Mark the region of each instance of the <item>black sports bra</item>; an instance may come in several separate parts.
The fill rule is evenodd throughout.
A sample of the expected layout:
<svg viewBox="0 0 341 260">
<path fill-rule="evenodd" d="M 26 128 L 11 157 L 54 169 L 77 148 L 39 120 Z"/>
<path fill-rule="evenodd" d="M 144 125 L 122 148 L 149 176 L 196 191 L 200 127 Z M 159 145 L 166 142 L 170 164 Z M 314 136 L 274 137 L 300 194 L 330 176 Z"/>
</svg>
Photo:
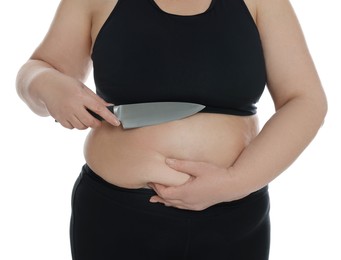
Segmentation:
<svg viewBox="0 0 341 260">
<path fill-rule="evenodd" d="M 107 101 L 116 105 L 135 103 L 173 101 L 198 103 L 207 106 L 202 112 L 220 113 L 236 115 L 251 115 L 256 113 L 256 104 L 263 92 L 266 82 L 265 62 L 258 30 L 243 0 L 213 0 L 205 12 L 194 15 L 178 15 L 165 12 L 152 0 L 119 0 L 115 7 L 101 29 L 95 42 L 92 55 L 94 70 L 94 76 L 97 94 Z"/>
</svg>

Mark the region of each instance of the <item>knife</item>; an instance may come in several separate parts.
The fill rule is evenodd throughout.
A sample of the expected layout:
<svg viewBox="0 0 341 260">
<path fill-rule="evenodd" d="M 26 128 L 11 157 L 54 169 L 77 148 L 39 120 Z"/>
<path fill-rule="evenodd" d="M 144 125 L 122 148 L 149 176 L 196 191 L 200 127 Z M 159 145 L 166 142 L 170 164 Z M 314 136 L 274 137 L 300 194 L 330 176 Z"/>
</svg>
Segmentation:
<svg viewBox="0 0 341 260">
<path fill-rule="evenodd" d="M 206 107 L 200 104 L 181 102 L 150 102 L 148 103 L 140 103 L 123 105 L 115 106 L 108 106 L 107 108 L 120 120 L 122 125 L 124 129 L 128 129 L 159 124 L 167 122 L 184 118 L 192 115 L 197 113 Z M 92 111 L 88 110 L 94 117 L 100 120 L 104 119 Z"/>
</svg>

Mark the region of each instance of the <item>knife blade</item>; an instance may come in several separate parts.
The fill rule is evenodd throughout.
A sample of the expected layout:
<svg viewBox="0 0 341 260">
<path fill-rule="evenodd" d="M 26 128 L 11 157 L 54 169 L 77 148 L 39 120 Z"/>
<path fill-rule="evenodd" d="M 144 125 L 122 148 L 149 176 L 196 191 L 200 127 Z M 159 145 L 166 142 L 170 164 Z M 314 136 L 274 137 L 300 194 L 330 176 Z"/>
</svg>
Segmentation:
<svg viewBox="0 0 341 260">
<path fill-rule="evenodd" d="M 159 124 L 167 122 L 184 118 L 192 115 L 197 113 L 206 107 L 200 104 L 181 102 L 150 102 L 148 103 L 140 103 L 123 105 L 115 106 L 108 106 L 107 108 L 120 120 L 122 125 L 124 129 L 128 129 Z M 100 116 L 93 112 L 88 110 L 93 116 L 100 120 L 104 120 Z"/>
</svg>

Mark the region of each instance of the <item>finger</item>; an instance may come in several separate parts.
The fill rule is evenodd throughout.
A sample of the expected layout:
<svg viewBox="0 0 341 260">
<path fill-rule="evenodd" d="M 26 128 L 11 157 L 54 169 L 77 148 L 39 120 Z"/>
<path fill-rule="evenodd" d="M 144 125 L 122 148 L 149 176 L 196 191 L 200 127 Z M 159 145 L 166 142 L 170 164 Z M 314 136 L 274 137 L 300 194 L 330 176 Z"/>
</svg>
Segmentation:
<svg viewBox="0 0 341 260">
<path fill-rule="evenodd" d="M 161 195 L 162 190 L 166 188 L 166 186 L 160 184 L 152 183 L 148 183 L 148 186 L 152 188 L 156 193 L 159 196 L 157 197 L 163 198 L 162 193 Z"/>
<path fill-rule="evenodd" d="M 165 186 L 160 184 L 154 183 L 154 190 L 157 194 L 158 196 L 167 201 L 171 201 L 180 200 L 180 198 L 182 198 L 184 194 L 181 188 L 181 186 L 174 187 L 172 186 Z"/>
<path fill-rule="evenodd" d="M 149 201 L 152 203 L 159 203 L 163 204 L 168 207 L 174 207 L 181 208 L 185 208 L 182 204 L 182 202 L 178 200 L 166 200 L 156 195 L 152 197 L 151 197 Z"/>
<path fill-rule="evenodd" d="M 98 103 L 107 107 L 109 106 L 113 106 L 113 104 L 111 103 L 106 102 L 105 100 L 100 97 L 94 92 L 89 88 L 85 86 L 84 85 L 84 90 L 86 91 L 88 95 Z"/>
<path fill-rule="evenodd" d="M 213 170 L 214 166 L 208 163 L 202 162 L 183 160 L 173 159 L 167 158 L 166 160 L 166 164 L 173 169 L 180 172 L 186 173 L 193 176 L 197 177 L 208 172 Z"/>
<path fill-rule="evenodd" d="M 167 192 L 167 187 L 163 185 L 154 183 L 153 185 L 154 189 L 153 187 L 154 190 L 160 198 L 165 199 L 169 199 L 171 198 L 166 195 L 168 195 Z"/>
<path fill-rule="evenodd" d="M 161 198 L 157 196 L 153 197 L 150 199 L 151 204 L 152 203 L 160 203 L 168 207 L 169 207 L 173 206 L 174 207 L 172 204 L 167 202 Z"/>
<path fill-rule="evenodd" d="M 64 120 L 60 122 L 61 125 L 66 128 L 71 130 L 74 129 L 73 125 L 68 121 L 66 120 Z M 57 119 L 56 122 L 58 122 Z"/>
<path fill-rule="evenodd" d="M 88 128 L 88 126 L 87 126 L 80 121 L 76 116 L 73 116 L 71 120 L 69 121 L 72 125 L 75 128 L 79 130 L 84 130 Z"/>
<path fill-rule="evenodd" d="M 71 129 L 76 128 L 80 130 L 83 130 L 89 128 L 87 127 L 95 128 L 100 126 L 101 124 L 101 122 L 93 117 L 93 116 L 86 111 L 80 111 L 78 116 L 74 116 L 69 120 L 60 120 L 61 125 L 67 128 Z M 59 123 L 60 122 L 56 119 L 55 118 L 55 122 Z"/>
<path fill-rule="evenodd" d="M 120 124 L 120 122 L 112 112 L 110 112 L 108 108 L 104 105 L 98 104 L 98 103 L 96 104 L 90 104 L 90 105 L 86 107 L 101 117 L 107 122 L 115 126 L 119 126 Z"/>
<path fill-rule="evenodd" d="M 80 112 L 81 113 L 78 117 L 80 122 L 81 121 L 86 127 L 96 128 L 100 126 L 101 124 L 100 120 L 96 119 L 88 110 Z"/>
<path fill-rule="evenodd" d="M 149 201 L 152 203 L 160 203 L 165 204 L 165 200 L 164 200 L 160 197 L 156 195 L 154 196 L 152 196 Z"/>
<path fill-rule="evenodd" d="M 97 127 L 101 126 L 101 124 L 100 120 L 95 119 L 93 116 L 91 116 L 81 121 L 88 127 L 93 128 L 99 128 Z"/>
<path fill-rule="evenodd" d="M 167 194 L 167 189 L 171 188 L 160 184 L 154 183 L 148 183 L 149 188 L 150 186 L 156 193 L 158 195 L 154 197 L 157 197 L 164 201 L 164 200 L 168 200 L 173 198 Z"/>
</svg>

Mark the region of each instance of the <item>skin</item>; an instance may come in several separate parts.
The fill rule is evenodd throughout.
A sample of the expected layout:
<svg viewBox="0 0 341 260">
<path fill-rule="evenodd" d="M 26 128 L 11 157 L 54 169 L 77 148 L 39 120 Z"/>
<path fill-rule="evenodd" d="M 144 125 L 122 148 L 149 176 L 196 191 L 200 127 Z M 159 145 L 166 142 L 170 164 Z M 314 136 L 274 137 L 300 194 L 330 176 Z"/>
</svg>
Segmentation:
<svg viewBox="0 0 341 260">
<path fill-rule="evenodd" d="M 155 181 L 149 176 L 147 185 L 155 190 L 158 195 L 151 198 L 151 202 L 157 202 L 174 207 L 195 210 L 202 210 L 214 204 L 224 201 L 230 201 L 241 198 L 267 185 L 293 163 L 315 136 L 323 121 L 327 111 L 327 101 L 296 17 L 288 0 L 245 0 L 247 5 L 257 25 L 262 41 L 266 63 L 268 79 L 267 85 L 277 111 L 258 134 L 256 118 L 240 119 L 249 121 L 245 125 L 255 125 L 250 129 L 244 126 L 237 126 L 234 130 L 240 130 L 240 135 L 246 136 L 243 145 L 231 145 L 231 149 L 239 149 L 237 155 L 233 155 L 233 162 L 206 160 L 204 155 L 190 156 L 183 154 L 162 153 L 163 167 L 179 174 L 175 179 L 180 182 L 176 185 L 170 185 L 174 180 Z M 80 129 L 93 128 L 88 143 L 91 147 L 92 135 L 103 136 L 111 131 L 116 131 L 122 138 L 117 140 L 129 140 L 126 134 L 120 132 L 119 121 L 104 107 L 108 104 L 83 84 L 91 67 L 90 56 L 94 39 L 116 2 L 111 0 L 63 0 L 49 31 L 45 39 L 18 73 L 17 84 L 18 94 L 36 114 L 43 116 L 53 116 L 63 127 Z M 209 6 L 210 0 L 193 1 L 158 0 L 159 7 L 170 13 L 185 15 L 191 15 L 202 12 Z M 189 119 L 193 123 L 200 123 L 212 120 L 220 126 L 227 122 L 232 125 L 232 116 L 227 116 L 223 119 L 215 115 L 199 115 Z M 84 108 L 89 108 L 104 118 L 108 123 L 102 123 L 92 117 Z M 171 122 L 180 132 L 190 121 Z M 155 133 L 170 133 L 168 129 L 163 131 L 161 126 L 155 126 Z M 139 158 L 142 163 L 149 159 Z M 203 142 L 199 136 L 198 143 Z M 232 126 L 226 129 L 231 131 Z M 103 172 L 104 177 L 109 177 Z"/>
</svg>

